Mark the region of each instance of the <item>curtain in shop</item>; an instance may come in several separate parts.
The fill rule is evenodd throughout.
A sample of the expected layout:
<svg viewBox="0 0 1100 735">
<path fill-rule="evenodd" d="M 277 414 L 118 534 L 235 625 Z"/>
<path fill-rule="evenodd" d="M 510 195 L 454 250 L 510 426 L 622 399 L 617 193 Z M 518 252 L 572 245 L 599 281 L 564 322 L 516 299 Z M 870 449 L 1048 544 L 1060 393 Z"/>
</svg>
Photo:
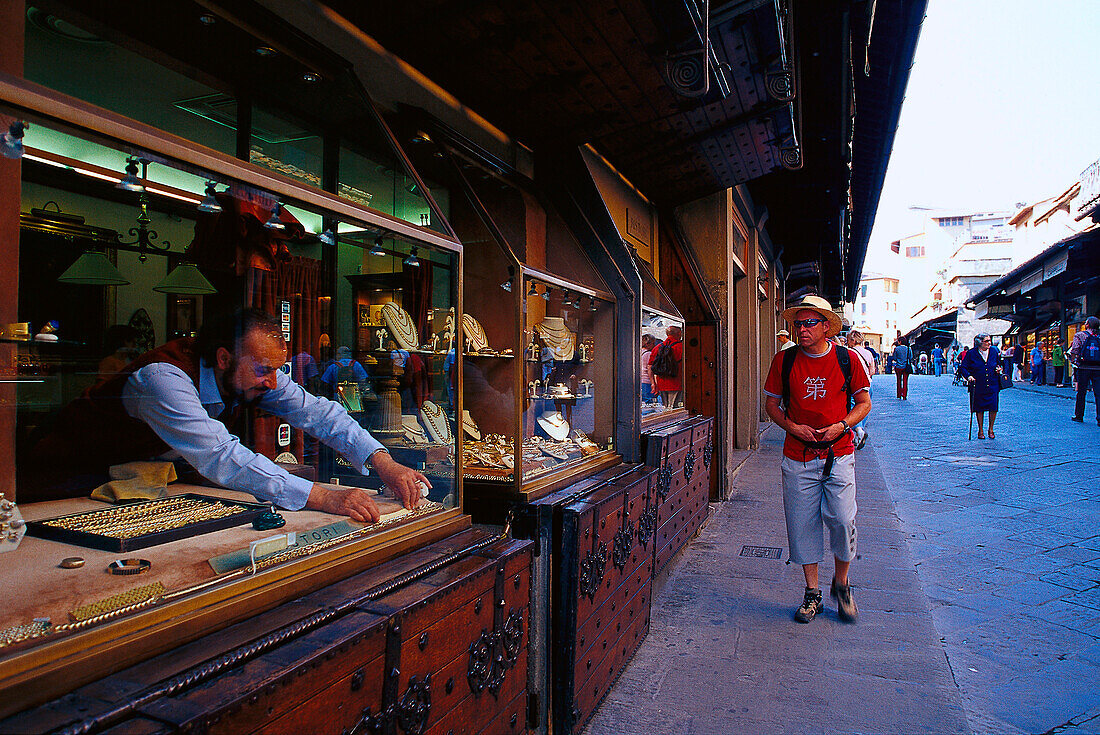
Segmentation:
<svg viewBox="0 0 1100 735">
<path fill-rule="evenodd" d="M 316 360 L 321 336 L 321 319 L 319 301 L 321 297 L 322 269 L 320 261 L 298 256 L 291 256 L 278 262 L 272 271 L 252 267 L 247 271 L 245 281 L 245 305 L 262 309 L 270 314 L 281 315 L 283 301 L 290 303 L 290 340 L 288 344 L 288 360 L 305 364 L 307 356 Z M 272 458 L 285 451 L 291 451 L 299 461 L 312 465 L 317 455 L 316 440 L 297 429 L 292 430 L 291 446 L 278 447 L 277 435 L 280 418 L 257 411 L 252 425 L 254 450 Z"/>
</svg>

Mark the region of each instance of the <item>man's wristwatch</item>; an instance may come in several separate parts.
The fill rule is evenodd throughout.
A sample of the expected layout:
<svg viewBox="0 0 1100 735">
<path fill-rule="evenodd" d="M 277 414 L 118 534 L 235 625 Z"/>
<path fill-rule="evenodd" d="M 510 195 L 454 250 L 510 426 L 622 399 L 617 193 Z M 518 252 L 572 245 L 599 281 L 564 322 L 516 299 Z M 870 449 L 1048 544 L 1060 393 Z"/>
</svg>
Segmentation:
<svg viewBox="0 0 1100 735">
<path fill-rule="evenodd" d="M 843 426 L 845 431 L 846 431 L 850 430 L 850 426 L 847 424 L 846 420 L 840 420 L 840 422 Z"/>
</svg>

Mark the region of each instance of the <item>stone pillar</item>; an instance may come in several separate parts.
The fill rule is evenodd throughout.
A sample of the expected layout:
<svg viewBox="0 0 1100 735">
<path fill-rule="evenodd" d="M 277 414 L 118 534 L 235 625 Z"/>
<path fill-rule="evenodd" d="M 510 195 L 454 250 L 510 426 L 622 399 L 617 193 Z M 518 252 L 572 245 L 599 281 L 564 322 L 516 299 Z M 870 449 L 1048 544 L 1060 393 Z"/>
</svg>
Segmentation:
<svg viewBox="0 0 1100 735">
<path fill-rule="evenodd" d="M 758 299 L 757 280 L 759 245 L 758 235 L 752 224 L 744 222 L 737 207 L 731 207 L 730 216 L 734 239 L 735 252 L 742 254 L 746 273 L 736 281 L 733 291 L 737 317 L 735 321 L 736 391 L 739 398 L 735 419 L 735 444 L 738 448 L 757 449 L 760 417 L 759 399 L 762 383 L 760 364 L 761 335 L 760 330 L 760 303 Z"/>
<path fill-rule="evenodd" d="M 732 200 L 730 189 L 681 206 L 675 210 L 674 215 L 685 240 L 684 245 L 689 250 L 698 268 L 704 288 L 717 308 L 719 324 L 717 335 L 718 384 L 714 386 L 717 397 L 715 422 L 716 438 L 725 447 L 737 447 L 735 418 L 739 397 L 736 391 L 735 374 L 736 370 L 733 323 L 737 314 L 733 300 L 733 290 L 730 285 L 735 277 L 731 257 L 733 238 L 729 214 Z M 727 479 L 734 468 L 729 452 L 716 452 L 716 457 L 722 457 L 721 463 L 715 465 L 719 494 L 725 496 L 730 489 Z"/>
</svg>

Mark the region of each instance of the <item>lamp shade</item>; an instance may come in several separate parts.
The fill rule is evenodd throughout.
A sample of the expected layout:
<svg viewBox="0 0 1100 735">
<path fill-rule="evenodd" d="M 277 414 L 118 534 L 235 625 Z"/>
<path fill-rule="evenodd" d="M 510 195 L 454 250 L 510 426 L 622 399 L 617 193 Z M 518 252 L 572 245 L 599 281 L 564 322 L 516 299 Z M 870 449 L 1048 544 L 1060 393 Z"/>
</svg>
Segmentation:
<svg viewBox="0 0 1100 735">
<path fill-rule="evenodd" d="M 57 280 L 62 283 L 103 286 L 114 285 L 126 285 L 131 284 L 106 257 L 103 253 L 92 250 L 83 253 Z"/>
<path fill-rule="evenodd" d="M 154 291 L 164 293 L 186 295 L 209 295 L 217 292 L 210 282 L 206 279 L 195 265 L 190 263 L 182 263 L 169 273 L 166 277 L 153 287 Z"/>
</svg>

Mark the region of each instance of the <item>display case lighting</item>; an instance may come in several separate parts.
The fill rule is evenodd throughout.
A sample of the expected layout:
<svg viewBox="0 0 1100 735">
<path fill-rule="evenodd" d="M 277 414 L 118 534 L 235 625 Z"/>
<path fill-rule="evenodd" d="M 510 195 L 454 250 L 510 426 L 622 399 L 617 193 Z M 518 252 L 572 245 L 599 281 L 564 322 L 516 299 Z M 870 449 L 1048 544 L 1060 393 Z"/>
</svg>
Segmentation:
<svg viewBox="0 0 1100 735">
<path fill-rule="evenodd" d="M 25 121 L 19 120 L 15 120 L 10 125 L 8 131 L 0 135 L 0 154 L 7 158 L 14 159 L 21 158 L 24 154 L 24 150 L 23 139 L 25 134 L 25 130 L 29 127 Z"/>
<path fill-rule="evenodd" d="M 286 226 L 281 220 L 280 216 L 281 214 L 282 206 L 281 202 L 276 201 L 269 218 L 264 224 L 265 229 L 280 231 L 285 230 Z"/>
<path fill-rule="evenodd" d="M 383 256 L 387 255 L 387 254 L 383 247 L 383 239 L 381 235 L 374 240 L 372 249 L 370 250 L 370 254 L 374 256 Z"/>
<path fill-rule="evenodd" d="M 408 257 L 403 260 L 403 264 L 410 267 L 420 267 L 420 262 L 417 257 L 417 247 L 413 246 Z"/>
<path fill-rule="evenodd" d="M 145 177 L 143 173 L 142 179 L 139 179 L 137 175 L 139 171 L 139 162 L 143 167 L 147 167 L 147 161 L 131 155 L 127 160 L 125 168 L 125 174 L 117 184 L 117 188 L 127 191 L 136 192 L 141 192 L 146 189 L 142 181 Z M 78 169 L 81 173 L 86 173 Z"/>
<path fill-rule="evenodd" d="M 198 207 L 198 211 L 209 213 L 221 212 L 222 208 L 216 197 L 216 182 L 207 180 L 205 188 L 205 195 Z"/>
</svg>

